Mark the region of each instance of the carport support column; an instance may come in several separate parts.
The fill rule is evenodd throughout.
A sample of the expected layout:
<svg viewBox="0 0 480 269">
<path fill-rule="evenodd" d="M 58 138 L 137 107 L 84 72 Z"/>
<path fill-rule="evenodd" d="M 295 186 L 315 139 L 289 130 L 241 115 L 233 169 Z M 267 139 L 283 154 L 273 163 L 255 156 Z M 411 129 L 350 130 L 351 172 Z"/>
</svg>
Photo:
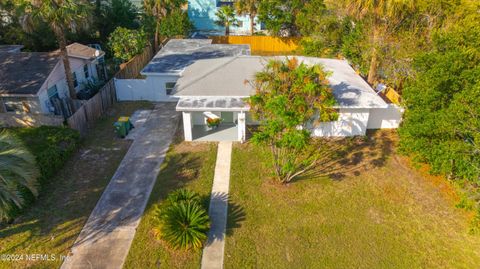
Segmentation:
<svg viewBox="0 0 480 269">
<path fill-rule="evenodd" d="M 193 140 L 192 129 L 193 126 L 192 121 L 192 113 L 190 112 L 184 112 L 182 113 L 183 119 L 183 125 L 185 141 L 191 141 Z"/>
<path fill-rule="evenodd" d="M 243 142 L 246 140 L 246 119 L 245 112 L 241 112 L 239 113 L 238 114 L 238 141 Z"/>
</svg>

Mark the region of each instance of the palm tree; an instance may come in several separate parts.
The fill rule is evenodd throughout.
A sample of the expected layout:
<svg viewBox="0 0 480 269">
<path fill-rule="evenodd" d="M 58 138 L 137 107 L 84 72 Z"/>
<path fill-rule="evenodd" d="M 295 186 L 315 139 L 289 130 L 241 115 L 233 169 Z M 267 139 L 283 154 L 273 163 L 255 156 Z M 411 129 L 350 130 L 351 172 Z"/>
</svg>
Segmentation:
<svg viewBox="0 0 480 269">
<path fill-rule="evenodd" d="M 239 15 L 248 15 L 250 19 L 250 35 L 254 35 L 254 21 L 256 16 L 258 12 L 258 0 L 238 0 L 235 4 L 235 6 L 236 10 Z"/>
<path fill-rule="evenodd" d="M 74 32 L 81 28 L 86 26 L 88 21 L 88 17 L 90 10 L 90 4 L 83 0 L 27 0 L 23 2 L 22 8 L 23 14 L 21 21 L 22 27 L 28 32 L 33 32 L 35 27 L 35 22 L 40 21 L 48 24 L 55 35 L 60 49 L 60 55 L 65 69 L 65 73 L 70 96 L 72 99 L 76 99 L 76 89 L 75 91 L 73 76 L 68 58 L 66 35 L 68 31 Z"/>
<path fill-rule="evenodd" d="M 0 134 L 0 221 L 11 219 L 11 211 L 14 205 L 20 209 L 24 204 L 24 200 L 22 196 L 21 188 L 27 189 L 36 196 L 38 195 L 37 188 L 37 178 L 39 174 L 34 157 L 24 146 L 19 139 L 15 137 L 11 134 L 4 131 Z"/>
<path fill-rule="evenodd" d="M 174 11 L 179 10 L 187 3 L 187 0 L 143 0 L 143 7 L 146 14 L 155 18 L 155 25 L 154 46 L 156 51 L 158 50 L 159 46 L 160 25 L 162 20 Z"/>
<path fill-rule="evenodd" d="M 217 19 L 215 22 L 217 25 L 226 27 L 225 28 L 225 35 L 229 37 L 230 31 L 230 26 L 234 26 L 238 25 L 238 21 L 236 17 L 235 11 L 231 6 L 227 5 L 225 5 L 218 9 L 216 13 Z"/>
<path fill-rule="evenodd" d="M 399 22 L 414 10 L 415 0 L 344 0 L 347 11 L 349 14 L 359 19 L 368 19 L 372 25 L 372 34 L 371 39 L 372 47 L 370 64 L 368 76 L 368 82 L 372 84 L 374 83 L 377 77 L 378 59 L 378 48 L 380 41 L 382 26 L 387 27 L 394 25 Z"/>
</svg>

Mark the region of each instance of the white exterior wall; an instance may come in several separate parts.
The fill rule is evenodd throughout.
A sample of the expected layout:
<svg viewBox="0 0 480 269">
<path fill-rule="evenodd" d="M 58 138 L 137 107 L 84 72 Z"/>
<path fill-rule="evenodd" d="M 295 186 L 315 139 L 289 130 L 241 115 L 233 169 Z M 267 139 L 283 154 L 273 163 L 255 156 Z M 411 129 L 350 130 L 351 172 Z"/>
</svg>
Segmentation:
<svg viewBox="0 0 480 269">
<path fill-rule="evenodd" d="M 177 76 L 166 75 L 164 76 L 149 76 L 145 79 L 115 79 L 115 83 L 117 95 L 118 99 L 122 101 L 134 101 L 138 100 L 157 101 L 174 101 L 179 99 L 166 94 L 165 84 L 169 82 L 176 82 L 179 77 Z"/>
<path fill-rule="evenodd" d="M 393 104 L 389 104 L 389 108 L 380 108 L 370 109 L 370 114 L 367 129 L 393 129 L 398 128 L 402 120 L 402 117 L 404 110 L 403 108 L 397 105 Z"/>
<path fill-rule="evenodd" d="M 339 119 L 334 122 L 330 122 L 322 123 L 317 127 L 312 130 L 312 135 L 316 137 L 338 137 L 357 136 L 361 136 L 366 135 L 367 128 L 369 119 L 369 109 L 340 109 L 339 115 Z"/>
<path fill-rule="evenodd" d="M 58 92 L 60 98 L 64 98 L 69 96 L 69 92 L 63 64 L 60 60 L 57 65 L 41 87 L 38 93 L 39 101 L 42 113 L 51 113 L 47 104 L 49 103 L 47 91 L 47 89 L 56 85 Z M 98 80 L 98 76 L 96 68 L 96 61 L 90 61 L 74 58 L 70 58 L 70 65 L 72 70 L 76 75 L 78 83 L 77 92 L 85 87 L 82 83 L 86 83 L 86 80 L 83 68 L 86 63 L 88 65 L 90 78 Z"/>
</svg>

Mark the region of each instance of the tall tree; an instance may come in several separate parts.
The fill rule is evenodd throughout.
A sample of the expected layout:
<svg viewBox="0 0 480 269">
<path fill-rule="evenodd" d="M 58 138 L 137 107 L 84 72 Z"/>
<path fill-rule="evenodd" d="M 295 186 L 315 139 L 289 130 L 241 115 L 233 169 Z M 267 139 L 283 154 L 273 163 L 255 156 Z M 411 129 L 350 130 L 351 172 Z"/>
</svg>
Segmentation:
<svg viewBox="0 0 480 269">
<path fill-rule="evenodd" d="M 256 18 L 258 11 L 259 1 L 257 0 L 237 0 L 239 1 L 235 2 L 235 6 L 236 10 L 239 15 L 246 15 L 249 17 L 250 21 L 250 35 L 253 35 L 254 33 L 255 18 Z"/>
<path fill-rule="evenodd" d="M 225 35 L 229 37 L 230 31 L 230 27 L 238 25 L 238 20 L 237 20 L 235 11 L 231 6 L 225 5 L 218 9 L 216 13 L 217 19 L 215 22 L 217 25 L 225 27 Z"/>
<path fill-rule="evenodd" d="M 368 22 L 371 26 L 370 45 L 371 43 L 370 62 L 368 77 L 368 82 L 372 84 L 376 81 L 378 75 L 377 72 L 379 61 L 379 53 L 378 49 L 382 40 L 381 38 L 383 33 L 387 30 L 395 27 L 414 11 L 415 7 L 415 0 L 341 0 L 335 2 L 339 5 L 346 7 L 345 10 L 348 15 Z"/>
<path fill-rule="evenodd" d="M 137 8 L 133 5 L 131 1 L 127 0 L 108 0 L 110 1 L 105 1 L 98 6 L 98 2 L 95 8 L 95 23 L 98 30 L 100 34 L 100 38 L 104 40 L 118 27 L 122 27 L 130 29 L 135 29 L 139 28 L 138 17 L 138 12 Z"/>
<path fill-rule="evenodd" d="M 401 148 L 404 152 L 411 153 L 418 160 L 428 163 L 434 172 L 446 175 L 453 179 L 457 178 L 466 179 L 476 184 L 480 184 L 480 71 L 480 16 L 475 10 L 473 14 L 459 21 L 456 25 L 434 37 L 431 51 L 425 52 L 416 56 L 414 63 L 415 76 L 407 83 L 403 96 L 407 110 L 404 116 L 404 121 L 399 131 L 401 140 Z"/>
<path fill-rule="evenodd" d="M 39 175 L 34 156 L 25 148 L 19 139 L 4 131 L 5 132 L 0 133 L 0 221 L 10 220 L 12 211 L 16 207 L 21 209 L 24 205 L 24 198 L 22 195 L 22 188 L 28 190 L 36 196 L 38 195 L 37 188 L 37 178 Z"/>
<path fill-rule="evenodd" d="M 295 12 L 300 6 L 296 4 L 299 1 L 267 0 L 262 0 L 259 7 L 259 20 L 264 23 L 266 28 L 269 30 L 272 35 L 279 36 L 288 36 L 297 35 L 298 31 L 296 27 L 294 22 L 295 16 Z"/>
<path fill-rule="evenodd" d="M 155 22 L 154 21 L 155 27 L 154 42 L 155 50 L 158 50 L 159 46 L 159 41 L 161 29 L 161 24 L 164 19 L 170 14 L 175 11 L 181 10 L 183 6 L 187 3 L 187 0 L 144 0 L 143 5 L 144 11 L 146 15 L 154 18 Z"/>
<path fill-rule="evenodd" d="M 47 23 L 55 35 L 60 49 L 60 55 L 65 69 L 65 73 L 69 90 L 69 94 L 72 99 L 76 99 L 76 92 L 73 80 L 73 76 L 68 57 L 66 34 L 70 31 L 75 32 L 79 29 L 87 25 L 90 12 L 90 5 L 88 2 L 81 0 L 44 0 L 40 1 L 34 0 L 27 0 L 22 3 L 23 16 L 21 21 L 22 27 L 27 31 L 32 33 L 35 29 L 35 20 L 46 23 Z"/>
<path fill-rule="evenodd" d="M 255 89 L 256 93 L 248 99 L 252 114 L 255 119 L 261 122 L 259 129 L 251 138 L 254 143 L 267 146 L 271 149 L 275 174 L 278 180 L 283 183 L 287 183 L 299 176 L 313 169 L 320 159 L 318 148 L 312 147 L 311 128 L 321 122 L 337 120 L 338 114 L 332 107 L 336 102 L 327 81 L 328 74 L 319 65 L 309 66 L 302 63 L 300 65 L 295 57 L 284 61 L 272 60 L 266 66 L 265 70 L 256 74 L 255 80 L 250 82 Z"/>
</svg>

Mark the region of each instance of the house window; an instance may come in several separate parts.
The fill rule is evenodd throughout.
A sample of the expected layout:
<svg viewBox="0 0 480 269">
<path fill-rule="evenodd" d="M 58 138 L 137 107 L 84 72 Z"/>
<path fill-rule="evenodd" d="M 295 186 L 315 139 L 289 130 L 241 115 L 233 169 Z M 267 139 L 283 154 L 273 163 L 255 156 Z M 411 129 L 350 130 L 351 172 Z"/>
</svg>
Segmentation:
<svg viewBox="0 0 480 269">
<path fill-rule="evenodd" d="M 167 95 L 171 95 L 176 84 L 175 82 L 167 82 L 165 85 Z"/>
<path fill-rule="evenodd" d="M 75 72 L 72 73 L 73 79 L 73 83 L 75 88 L 78 87 L 79 84 L 78 83 L 77 77 Z"/>
<path fill-rule="evenodd" d="M 88 65 L 84 65 L 83 69 L 84 71 L 85 78 L 88 79 L 90 75 L 89 72 L 89 70 Z"/>
<path fill-rule="evenodd" d="M 237 27 L 242 28 L 243 28 L 243 21 L 238 21 L 237 23 Z"/>
<path fill-rule="evenodd" d="M 53 86 L 47 89 L 47 92 L 48 98 L 58 97 L 58 90 L 56 85 Z"/>
</svg>

